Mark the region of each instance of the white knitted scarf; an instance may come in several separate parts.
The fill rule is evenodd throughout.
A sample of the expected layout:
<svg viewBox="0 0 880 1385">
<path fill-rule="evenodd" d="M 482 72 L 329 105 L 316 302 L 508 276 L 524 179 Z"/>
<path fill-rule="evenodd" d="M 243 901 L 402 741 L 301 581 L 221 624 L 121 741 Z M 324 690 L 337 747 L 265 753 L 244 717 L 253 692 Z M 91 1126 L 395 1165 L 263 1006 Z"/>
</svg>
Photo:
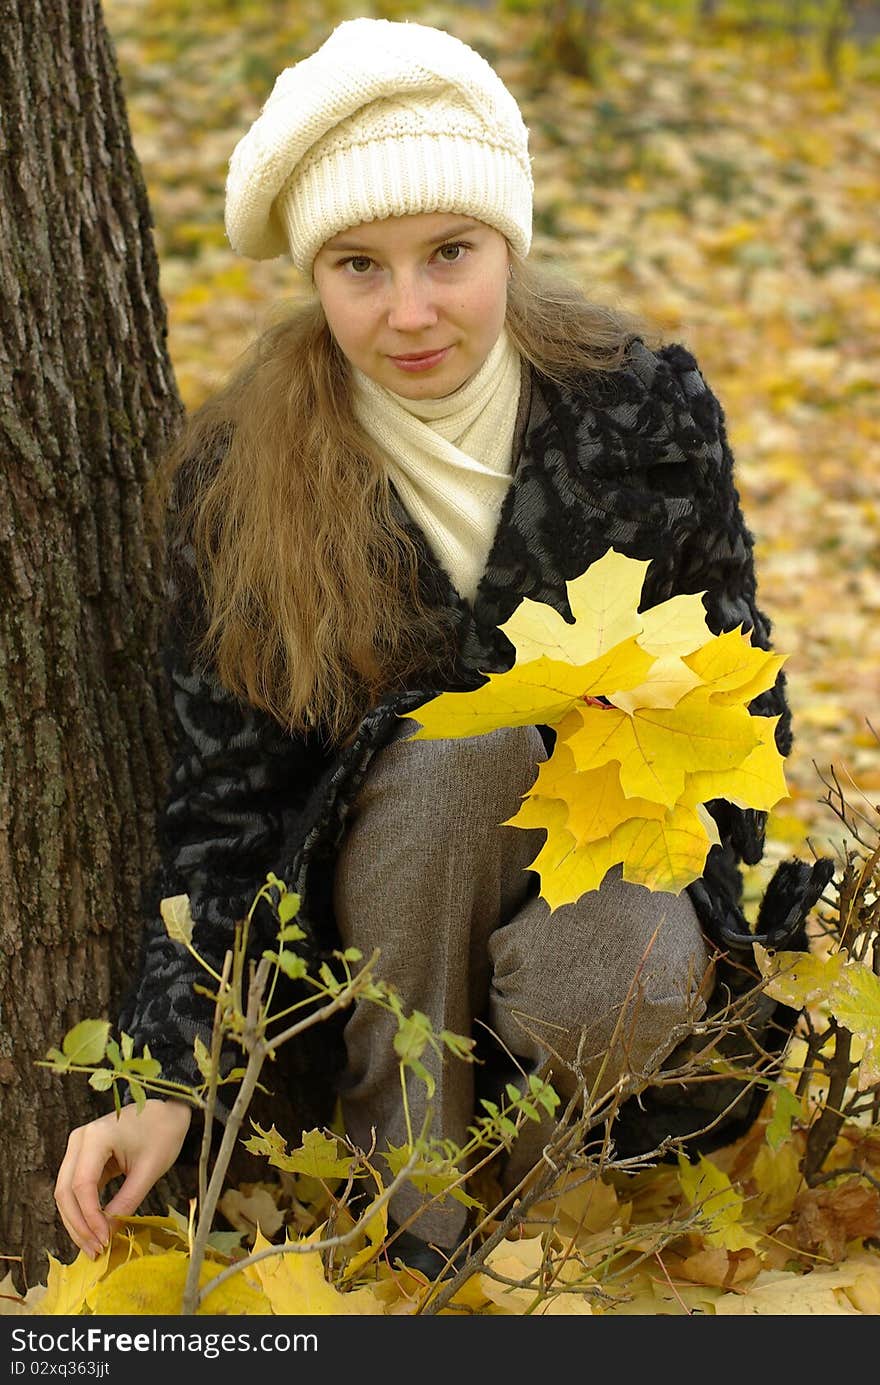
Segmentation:
<svg viewBox="0 0 880 1385">
<path fill-rule="evenodd" d="M 410 515 L 422 528 L 438 560 L 444 565 L 460 595 L 472 601 L 496 532 L 499 511 L 511 479 L 513 437 L 518 409 L 521 379 L 521 358 L 505 327 L 477 374 L 446 398 L 411 400 L 392 392 L 353 367 L 354 409 L 361 424 L 383 451 L 387 472 Z"/>
</svg>

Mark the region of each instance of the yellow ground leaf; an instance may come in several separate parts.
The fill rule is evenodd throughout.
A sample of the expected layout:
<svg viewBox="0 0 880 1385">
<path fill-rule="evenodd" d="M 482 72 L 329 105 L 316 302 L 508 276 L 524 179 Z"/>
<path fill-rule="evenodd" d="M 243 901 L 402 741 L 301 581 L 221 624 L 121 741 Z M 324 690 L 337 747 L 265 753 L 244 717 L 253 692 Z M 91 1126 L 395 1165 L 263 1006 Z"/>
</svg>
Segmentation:
<svg viewBox="0 0 880 1385">
<path fill-rule="evenodd" d="M 720 1316 L 737 1315 L 855 1315 L 863 1311 L 854 1306 L 850 1292 L 860 1275 L 853 1269 L 841 1271 L 818 1268 L 804 1274 L 775 1270 L 764 1270 L 757 1276 L 747 1293 L 726 1293 L 715 1302 L 715 1313 Z"/>
<path fill-rule="evenodd" d="M 774 1151 L 765 1143 L 756 1154 L 752 1167 L 752 1178 L 758 1190 L 759 1204 L 758 1215 L 762 1224 L 772 1227 L 787 1219 L 803 1184 L 803 1176 L 800 1168 L 801 1152 L 791 1143 L 787 1142 Z"/>
<path fill-rule="evenodd" d="M 684 1316 L 686 1309 L 700 1314 L 712 1315 L 715 1302 L 723 1292 L 715 1286 L 689 1284 L 679 1281 L 670 1285 L 655 1259 L 649 1271 L 627 1276 L 618 1302 L 612 1306 L 604 1306 L 596 1313 L 612 1316 Z"/>
<path fill-rule="evenodd" d="M 320 1251 L 271 1255 L 253 1265 L 252 1273 L 259 1281 L 273 1312 L 278 1315 L 384 1315 L 385 1306 L 369 1287 L 343 1293 L 326 1281 Z M 320 1239 L 324 1227 L 320 1227 L 299 1243 L 304 1245 Z M 269 1243 L 258 1234 L 254 1246 L 254 1254 L 269 1247 Z"/>
<path fill-rule="evenodd" d="M 557 1316 L 594 1315 L 590 1300 L 585 1293 L 572 1290 L 553 1293 L 535 1309 L 533 1316 Z"/>
<path fill-rule="evenodd" d="M 158 1254 L 144 1256 L 121 1265 L 87 1293 L 86 1302 L 94 1315 L 176 1315 L 180 1313 L 189 1263 L 189 1256 L 181 1251 L 169 1251 Z M 272 1310 L 267 1299 L 246 1273 L 242 1270 L 208 1294 L 198 1310 L 198 1315 L 269 1315 Z M 207 1261 L 202 1264 L 199 1281 L 201 1289 L 222 1272 L 216 1263 Z"/>
<path fill-rule="evenodd" d="M 40 1315 L 76 1315 L 82 1312 L 88 1294 L 105 1274 L 110 1260 L 113 1239 L 93 1262 L 82 1250 L 71 1264 L 63 1265 L 50 1254 L 47 1255 L 49 1268 L 47 1278 L 46 1292 L 39 1309 Z"/>
<path fill-rule="evenodd" d="M 763 1267 L 760 1258 L 750 1249 L 731 1251 L 719 1246 L 699 1250 L 677 1261 L 664 1257 L 672 1277 L 681 1276 L 694 1283 L 713 1286 L 726 1289 L 738 1284 L 754 1279 Z"/>
<path fill-rule="evenodd" d="M 828 998 L 842 976 L 846 961 L 846 953 L 840 952 L 824 956 L 803 952 L 781 951 L 771 954 L 756 942 L 754 949 L 756 960 L 766 983 L 765 990 L 771 998 L 797 1009 L 809 1007 Z"/>
<path fill-rule="evenodd" d="M 845 1258 L 848 1244 L 861 1239 L 875 1241 L 880 1237 L 880 1193 L 877 1188 L 858 1176 L 850 1176 L 830 1185 L 803 1189 L 799 1194 L 793 1209 L 792 1219 L 798 1248 L 812 1255 L 837 1263 Z"/>
<path fill-rule="evenodd" d="M 248 1184 L 247 1188 L 228 1188 L 218 1202 L 219 1210 L 233 1228 L 250 1235 L 258 1228 L 267 1236 L 272 1237 L 284 1223 L 284 1215 L 268 1187 Z"/>
<path fill-rule="evenodd" d="M 479 1275 L 480 1290 L 499 1310 L 513 1314 L 522 1314 L 531 1307 L 542 1290 L 538 1273 L 545 1261 L 543 1236 L 531 1236 L 514 1241 L 505 1240 L 491 1251 L 485 1262 L 486 1266 L 509 1279 L 518 1280 L 533 1279 L 529 1286 L 520 1288 L 502 1283 L 483 1274 Z M 565 1293 L 546 1298 L 533 1309 L 533 1315 L 592 1315 L 592 1309 L 587 1299 L 580 1293 Z M 556 1273 L 557 1283 L 570 1285 L 587 1281 L 580 1266 L 573 1259 L 555 1266 L 551 1255 L 547 1255 L 546 1262 Z M 561 1300 L 573 1300 L 567 1304 Z"/>
<path fill-rule="evenodd" d="M 678 1155 L 679 1180 L 684 1194 L 693 1207 L 698 1208 L 706 1227 L 702 1234 L 707 1244 L 733 1251 L 756 1248 L 760 1243 L 760 1238 L 741 1224 L 744 1207 L 744 1198 L 733 1186 L 728 1176 L 706 1157 L 701 1155 L 696 1165 L 691 1165 L 683 1155 Z"/>
<path fill-rule="evenodd" d="M 863 1314 L 880 1315 L 880 1261 L 875 1254 L 866 1252 L 864 1256 L 851 1257 L 844 1269 L 854 1272 L 851 1282 L 840 1284 L 855 1308 Z"/>
<path fill-rule="evenodd" d="M 599 1178 L 594 1178 L 584 1182 L 583 1170 L 572 1170 L 563 1178 L 560 1187 L 530 1210 L 530 1215 L 537 1223 L 545 1219 L 553 1223 L 555 1233 L 565 1250 L 573 1243 L 581 1255 L 589 1254 L 595 1250 L 597 1243 L 607 1244 L 610 1228 L 628 1227 L 632 1204 L 620 1202 L 617 1191 L 613 1185 Z"/>
</svg>

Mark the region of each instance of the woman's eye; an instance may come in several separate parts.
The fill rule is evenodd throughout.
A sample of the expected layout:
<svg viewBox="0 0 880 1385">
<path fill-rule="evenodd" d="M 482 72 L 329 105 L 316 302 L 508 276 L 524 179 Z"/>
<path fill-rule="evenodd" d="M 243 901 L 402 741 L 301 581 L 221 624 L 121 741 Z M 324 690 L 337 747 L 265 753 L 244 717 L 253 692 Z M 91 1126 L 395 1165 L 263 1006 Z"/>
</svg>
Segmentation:
<svg viewBox="0 0 880 1385">
<path fill-rule="evenodd" d="M 441 246 L 438 253 L 448 250 L 461 250 L 463 251 L 469 248 L 465 243 L 447 243 Z M 446 260 L 445 263 L 451 263 L 449 264 L 459 263 L 461 257 L 457 257 L 453 260 Z"/>
</svg>

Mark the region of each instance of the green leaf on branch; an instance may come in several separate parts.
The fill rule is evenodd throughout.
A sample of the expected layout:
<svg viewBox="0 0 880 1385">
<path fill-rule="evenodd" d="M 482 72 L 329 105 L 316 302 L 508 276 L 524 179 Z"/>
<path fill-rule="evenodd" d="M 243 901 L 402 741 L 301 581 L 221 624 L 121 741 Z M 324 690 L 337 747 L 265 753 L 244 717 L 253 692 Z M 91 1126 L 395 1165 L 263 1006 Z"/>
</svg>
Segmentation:
<svg viewBox="0 0 880 1385">
<path fill-rule="evenodd" d="M 440 1031 L 439 1038 L 455 1056 L 465 1061 L 473 1061 L 473 1051 L 476 1041 L 472 1038 L 460 1035 L 445 1029 Z"/>
<path fill-rule="evenodd" d="M 448 1159 L 433 1156 L 430 1151 L 420 1152 L 413 1168 L 407 1173 L 407 1179 L 420 1191 L 434 1196 L 446 1194 L 467 1207 L 481 1207 L 480 1203 L 460 1186 L 453 1186 L 461 1177 L 461 1171 Z M 405 1145 L 397 1147 L 389 1143 L 388 1149 L 381 1154 L 388 1166 L 393 1177 L 397 1176 L 412 1157 L 413 1149 Z"/>
<path fill-rule="evenodd" d="M 209 1081 L 211 1077 L 212 1068 L 210 1052 L 201 1038 L 197 1036 L 194 1042 L 194 1056 L 200 1072 L 205 1081 Z"/>
<path fill-rule="evenodd" d="M 433 1032 L 430 1020 L 422 1011 L 414 1010 L 411 1015 L 403 1017 L 399 1022 L 399 1027 L 393 1041 L 395 1051 L 404 1062 L 411 1066 L 421 1055 Z"/>
<path fill-rule="evenodd" d="M 139 1111 L 143 1110 L 146 1102 L 146 1094 L 143 1086 L 137 1081 L 130 1077 L 129 1085 L 132 1096 Z"/>
<path fill-rule="evenodd" d="M 279 921 L 283 928 L 298 914 L 301 902 L 299 894 L 292 892 L 285 892 L 280 899 L 277 910 Z M 292 936 L 304 937 L 306 933 L 298 926 L 298 933 Z"/>
<path fill-rule="evenodd" d="M 98 1069 L 89 1076 L 89 1084 L 95 1091 L 107 1091 L 114 1082 L 114 1072 L 109 1069 Z"/>
<path fill-rule="evenodd" d="M 793 1122 L 803 1116 L 801 1101 L 792 1090 L 781 1083 L 773 1083 L 774 1100 L 772 1117 L 766 1128 L 765 1135 L 769 1147 L 774 1150 L 778 1149 L 790 1136 Z"/>
<path fill-rule="evenodd" d="M 307 975 L 307 965 L 304 959 L 298 954 L 286 952 L 278 953 L 266 950 L 262 955 L 269 960 L 275 963 L 284 974 L 291 979 L 296 980 L 301 979 Z"/>
<path fill-rule="evenodd" d="M 71 1063 L 82 1064 L 95 1064 L 101 1062 L 105 1055 L 110 1029 L 109 1021 L 84 1020 L 72 1028 L 64 1037 L 62 1041 L 63 1054 Z"/>
</svg>

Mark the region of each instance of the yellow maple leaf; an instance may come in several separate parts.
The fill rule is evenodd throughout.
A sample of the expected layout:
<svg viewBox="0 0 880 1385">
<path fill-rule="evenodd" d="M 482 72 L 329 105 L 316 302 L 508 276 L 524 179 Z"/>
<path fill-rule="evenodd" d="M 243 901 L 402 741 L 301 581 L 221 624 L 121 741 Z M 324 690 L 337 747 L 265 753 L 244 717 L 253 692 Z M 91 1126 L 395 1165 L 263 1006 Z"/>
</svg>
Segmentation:
<svg viewBox="0 0 880 1385">
<path fill-rule="evenodd" d="M 441 695 L 417 709 L 422 728 L 408 739 L 458 738 L 485 733 L 506 726 L 554 724 L 585 696 L 599 696 L 605 688 L 628 688 L 642 682 L 652 662 L 651 656 L 641 649 L 634 639 L 628 639 L 586 663 L 571 665 L 542 656 L 525 664 L 517 664 L 505 673 L 489 675 L 489 682 L 475 691 Z"/>
<path fill-rule="evenodd" d="M 728 1176 L 711 1161 L 701 1154 L 696 1165 L 690 1164 L 686 1157 L 678 1154 L 679 1180 L 686 1198 L 699 1211 L 704 1224 L 703 1237 L 708 1245 L 722 1247 L 729 1251 L 756 1248 L 761 1238 L 740 1224 L 744 1208 L 744 1198 L 733 1186 Z"/>
<path fill-rule="evenodd" d="M 637 638 L 640 646 L 659 658 L 668 655 L 681 657 L 692 653 L 714 638 L 706 623 L 702 593 L 678 595 L 640 614 L 642 629 Z"/>
<path fill-rule="evenodd" d="M 626 839 L 626 854 L 622 857 L 623 877 L 627 882 L 677 894 L 699 876 L 711 845 L 719 840 L 716 826 L 711 818 L 683 804 L 675 804 L 660 821 L 643 821 L 638 823 L 638 830 Z"/>
<path fill-rule="evenodd" d="M 699 675 L 689 668 L 679 656 L 663 655 L 655 660 L 645 681 L 628 690 L 617 688 L 608 695 L 608 700 L 619 709 L 632 715 L 639 708 L 654 707 L 659 708 L 674 707 L 684 695 L 699 685 Z M 644 648 L 640 639 L 639 646 Z"/>
<path fill-rule="evenodd" d="M 271 1255 L 257 1262 L 252 1266 L 252 1273 L 259 1280 L 274 1315 L 383 1315 L 386 1308 L 369 1287 L 343 1293 L 326 1280 L 320 1251 Z M 258 1232 L 253 1249 L 254 1253 L 270 1248 L 270 1244 Z M 321 1238 L 323 1226 L 299 1242 L 302 1246 L 312 1243 Z"/>
<path fill-rule="evenodd" d="M 538 777 L 529 796 L 559 798 L 567 807 L 566 827 L 580 844 L 603 839 L 627 817 L 644 817 L 662 820 L 666 812 L 664 805 L 637 798 L 626 798 L 621 787 L 617 762 L 610 761 L 598 769 L 584 772 L 573 769 L 563 773 L 554 773 L 552 768 L 541 774 L 557 760 L 555 755 L 540 765 Z M 560 765 L 567 763 L 565 757 L 571 753 L 563 743 L 560 747 Z"/>
<path fill-rule="evenodd" d="M 774 733 L 778 720 L 751 715 L 745 703 L 774 683 L 783 658 L 753 647 L 741 628 L 716 637 L 707 627 L 701 594 L 679 595 L 644 612 L 637 611 L 647 564 L 611 550 L 566 587 L 572 622 L 550 607 L 525 598 L 501 629 L 516 647 L 515 666 L 471 692 L 441 694 L 410 713 L 421 725 L 410 739 L 439 739 L 483 734 L 505 726 L 555 724 L 557 740 L 550 758 L 538 764 L 536 778 L 518 810 L 504 825 L 547 831 L 546 841 L 530 867 L 541 876 L 541 894 L 553 910 L 598 887 L 609 869 L 622 863 L 625 880 L 676 894 L 699 876 L 719 832 L 704 804 L 723 797 L 741 806 L 768 810 L 788 795 Z"/>
<path fill-rule="evenodd" d="M 745 1294 L 725 1293 L 715 1304 L 715 1315 L 771 1315 L 775 1316 L 804 1315 L 852 1315 L 875 1312 L 876 1297 L 871 1295 L 872 1275 L 868 1267 L 860 1263 L 827 1269 L 820 1266 L 805 1274 L 774 1270 L 761 1271 Z M 865 1308 L 856 1306 L 860 1291 L 869 1306 Z"/>
<path fill-rule="evenodd" d="M 190 1256 L 181 1251 L 168 1251 L 127 1261 L 88 1291 L 86 1302 L 94 1315 L 180 1315 Z M 268 1301 L 244 1271 L 233 1275 L 215 1290 L 209 1292 L 197 1311 L 199 1315 L 269 1315 L 272 1310 Z M 205 1260 L 201 1267 L 199 1284 L 202 1289 L 222 1272 L 216 1263 Z"/>
<path fill-rule="evenodd" d="M 528 800 L 510 824 L 520 826 L 532 825 L 547 827 L 547 840 L 529 867 L 541 877 L 540 894 L 548 904 L 551 911 L 581 897 L 584 893 L 598 888 L 607 871 L 620 862 L 630 838 L 638 829 L 639 824 L 634 819 L 620 824 L 613 835 L 581 846 L 565 826 L 568 808 L 561 800 L 533 798 Z M 534 814 L 535 821 L 530 822 L 528 814 Z"/>
<path fill-rule="evenodd" d="M 775 741 L 775 729 L 780 717 L 755 717 L 751 719 L 752 728 L 759 738 L 759 743 L 740 764 L 723 771 L 704 770 L 688 772 L 681 801 L 693 806 L 718 798 L 725 798 L 743 808 L 750 807 L 766 812 L 790 796 L 784 777 L 783 762 Z"/>
<path fill-rule="evenodd" d="M 684 657 L 684 663 L 697 675 L 704 686 L 711 690 L 713 702 L 718 704 L 747 702 L 775 684 L 777 674 L 788 656 L 766 652 L 754 646 L 739 628 L 723 633 L 696 651 Z"/>
<path fill-rule="evenodd" d="M 752 1176 L 759 1195 L 761 1221 L 770 1228 L 789 1216 L 797 1194 L 803 1186 L 803 1176 L 800 1166 L 800 1152 L 790 1143 L 786 1143 L 774 1151 L 766 1143 L 757 1151 L 752 1168 Z"/>
<path fill-rule="evenodd" d="M 846 954 L 842 951 L 824 956 L 798 951 L 779 951 L 772 954 L 756 943 L 754 949 L 756 960 L 766 983 L 765 990 L 770 997 L 796 1009 L 807 1008 L 828 999 L 841 977 L 846 963 Z"/>
<path fill-rule="evenodd" d="M 528 662 L 543 655 L 575 665 L 588 663 L 615 645 L 641 632 L 645 623 L 637 611 L 648 562 L 628 559 L 610 549 L 579 578 L 566 584 L 568 600 L 575 623 L 569 623 L 552 607 L 524 598 L 506 623 L 499 627 L 517 649 L 517 663 Z"/>
<path fill-rule="evenodd" d="M 639 707 L 632 716 L 614 707 L 600 710 L 578 704 L 569 715 L 580 720 L 580 726 L 567 732 L 566 740 L 579 770 L 595 769 L 612 759 L 620 762 L 620 779 L 626 797 L 642 797 L 671 806 L 684 791 L 686 774 L 701 771 L 726 771 L 736 767 L 760 743 L 750 714 L 742 706 L 719 706 L 709 703 L 710 692 L 700 686 L 684 695 L 674 708 Z"/>
<path fill-rule="evenodd" d="M 82 1250 L 70 1265 L 64 1265 L 49 1254 L 46 1293 L 39 1307 L 40 1315 L 76 1315 L 82 1312 L 88 1294 L 106 1273 L 110 1258 L 113 1239 L 93 1261 Z"/>
</svg>

